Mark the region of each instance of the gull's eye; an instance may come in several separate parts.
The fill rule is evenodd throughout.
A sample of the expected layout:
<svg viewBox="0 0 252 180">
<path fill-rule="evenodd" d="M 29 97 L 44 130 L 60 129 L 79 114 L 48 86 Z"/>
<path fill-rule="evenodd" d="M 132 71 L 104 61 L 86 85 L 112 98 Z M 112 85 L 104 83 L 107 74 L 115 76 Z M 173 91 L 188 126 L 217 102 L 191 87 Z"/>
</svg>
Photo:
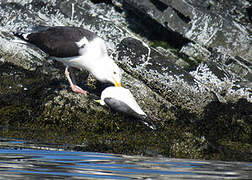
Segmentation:
<svg viewBox="0 0 252 180">
<path fill-rule="evenodd" d="M 117 74 L 114 70 L 113 74 Z"/>
</svg>

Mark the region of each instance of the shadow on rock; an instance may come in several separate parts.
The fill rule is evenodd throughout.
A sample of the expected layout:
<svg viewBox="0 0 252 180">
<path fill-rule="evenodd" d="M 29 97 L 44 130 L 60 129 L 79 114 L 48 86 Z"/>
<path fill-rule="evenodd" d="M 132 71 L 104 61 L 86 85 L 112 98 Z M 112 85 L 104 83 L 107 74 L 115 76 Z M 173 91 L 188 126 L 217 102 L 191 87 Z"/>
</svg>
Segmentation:
<svg viewBox="0 0 252 180">
<path fill-rule="evenodd" d="M 232 103 L 230 102 L 225 104 L 217 101 L 210 103 L 205 107 L 204 116 L 203 118 L 195 123 L 195 134 L 200 136 L 204 136 L 208 141 L 208 146 L 206 150 L 206 157 L 211 154 L 212 158 L 223 159 L 236 160 L 238 159 L 247 161 L 251 161 L 252 137 L 252 104 L 245 99 L 240 99 L 236 102 Z"/>
</svg>

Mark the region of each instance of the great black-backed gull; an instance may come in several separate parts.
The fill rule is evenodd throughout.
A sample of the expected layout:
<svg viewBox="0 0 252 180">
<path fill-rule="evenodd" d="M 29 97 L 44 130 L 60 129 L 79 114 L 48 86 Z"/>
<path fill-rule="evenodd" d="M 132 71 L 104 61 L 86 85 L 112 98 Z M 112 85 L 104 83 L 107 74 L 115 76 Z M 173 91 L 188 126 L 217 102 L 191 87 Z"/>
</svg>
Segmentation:
<svg viewBox="0 0 252 180">
<path fill-rule="evenodd" d="M 153 130 L 157 129 L 156 128 L 153 123 L 150 122 L 150 119 L 146 114 L 140 107 L 136 101 L 132 94 L 128 89 L 121 87 L 110 86 L 103 90 L 101 94 L 101 99 L 96 101 L 103 105 L 105 105 L 116 111 L 132 116 L 136 118 L 139 120 L 144 124 Z"/>
<path fill-rule="evenodd" d="M 75 27 L 57 26 L 53 27 L 37 26 L 32 32 L 26 33 L 15 33 L 15 35 L 28 42 L 35 45 L 51 56 L 51 58 L 64 63 L 66 67 L 65 74 L 68 80 L 73 91 L 76 92 L 81 93 L 86 95 L 86 91 L 85 91 L 75 84 L 70 77 L 68 69 L 70 67 L 74 67 L 82 70 L 84 69 L 90 72 L 98 81 L 112 83 L 116 86 L 121 86 L 121 73 L 120 69 L 114 61 L 108 56 L 106 47 L 104 41 L 94 33 L 88 30 L 79 27 Z"/>
</svg>

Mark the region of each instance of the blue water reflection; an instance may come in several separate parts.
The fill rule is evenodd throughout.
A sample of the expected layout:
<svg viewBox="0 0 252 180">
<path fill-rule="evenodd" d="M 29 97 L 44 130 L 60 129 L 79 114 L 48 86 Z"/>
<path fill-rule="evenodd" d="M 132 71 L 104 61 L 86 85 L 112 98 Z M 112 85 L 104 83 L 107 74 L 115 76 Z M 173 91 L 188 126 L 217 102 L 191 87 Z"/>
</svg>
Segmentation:
<svg viewBox="0 0 252 180">
<path fill-rule="evenodd" d="M 19 178 L 21 179 L 26 177 L 33 178 L 51 178 L 55 179 L 60 178 L 83 179 L 81 178 L 90 179 L 96 178 L 103 179 L 130 179 L 139 178 L 143 179 L 147 178 L 154 179 L 235 179 L 252 179 L 252 163 L 233 162 L 213 161 L 200 161 L 180 159 L 158 158 L 151 157 L 131 156 L 119 155 L 100 153 L 82 152 L 59 150 L 55 150 L 48 148 L 30 145 L 30 148 L 27 148 L 27 143 L 22 143 L 22 141 L 8 141 L 0 141 L 0 177 L 5 179 L 15 178 Z"/>
</svg>

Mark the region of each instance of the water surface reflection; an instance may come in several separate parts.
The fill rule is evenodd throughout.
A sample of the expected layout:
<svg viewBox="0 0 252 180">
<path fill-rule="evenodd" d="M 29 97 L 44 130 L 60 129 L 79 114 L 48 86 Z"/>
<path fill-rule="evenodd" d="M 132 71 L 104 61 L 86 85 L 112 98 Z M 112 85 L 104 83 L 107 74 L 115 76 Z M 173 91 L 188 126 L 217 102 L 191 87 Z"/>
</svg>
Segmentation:
<svg viewBox="0 0 252 180">
<path fill-rule="evenodd" d="M 181 159 L 160 158 L 154 157 L 129 156 L 121 155 L 98 153 L 84 152 L 68 151 L 60 149 L 54 149 L 48 146 L 39 146 L 22 141 L 14 140 L 6 140 L 2 139 L 0 142 L 0 179 L 6 179 L 15 178 L 22 179 L 30 177 L 31 178 L 47 178 L 60 179 L 64 178 L 77 179 L 90 179 L 94 178 L 105 179 L 147 179 L 202 179 L 252 179 L 252 163 L 213 161 L 200 161 Z"/>
</svg>

